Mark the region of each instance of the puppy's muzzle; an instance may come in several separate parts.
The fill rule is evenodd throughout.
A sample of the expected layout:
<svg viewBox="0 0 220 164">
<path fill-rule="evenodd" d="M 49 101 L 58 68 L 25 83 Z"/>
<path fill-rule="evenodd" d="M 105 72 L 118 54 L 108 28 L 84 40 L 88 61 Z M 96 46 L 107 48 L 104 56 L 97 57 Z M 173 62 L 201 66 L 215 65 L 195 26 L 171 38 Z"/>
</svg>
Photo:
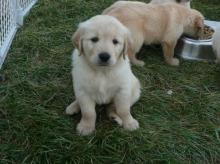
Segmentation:
<svg viewBox="0 0 220 164">
<path fill-rule="evenodd" d="M 110 55 L 109 53 L 105 52 L 101 53 L 97 56 L 99 56 L 100 64 L 108 64 L 109 61 L 111 56 Z"/>
</svg>

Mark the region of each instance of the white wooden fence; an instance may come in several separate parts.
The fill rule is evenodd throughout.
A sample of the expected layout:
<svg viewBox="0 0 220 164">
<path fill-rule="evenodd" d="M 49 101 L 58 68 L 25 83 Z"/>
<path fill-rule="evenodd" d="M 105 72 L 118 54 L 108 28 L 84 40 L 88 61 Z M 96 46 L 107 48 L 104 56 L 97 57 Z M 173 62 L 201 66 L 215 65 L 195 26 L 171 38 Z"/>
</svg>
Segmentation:
<svg viewBox="0 0 220 164">
<path fill-rule="evenodd" d="M 11 44 L 16 32 L 18 27 L 23 25 L 23 20 L 24 16 L 28 13 L 31 8 L 37 1 L 38 0 L 0 0 L 0 68 L 1 68 Z"/>
</svg>

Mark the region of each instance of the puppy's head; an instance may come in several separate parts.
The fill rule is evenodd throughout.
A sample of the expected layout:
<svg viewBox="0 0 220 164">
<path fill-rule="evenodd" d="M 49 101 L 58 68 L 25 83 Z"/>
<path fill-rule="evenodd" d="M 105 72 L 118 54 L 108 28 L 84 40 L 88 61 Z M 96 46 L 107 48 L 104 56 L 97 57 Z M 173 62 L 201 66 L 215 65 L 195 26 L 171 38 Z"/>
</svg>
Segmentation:
<svg viewBox="0 0 220 164">
<path fill-rule="evenodd" d="M 115 18 L 110 16 L 104 15 L 98 15 L 80 24 L 72 39 L 75 46 L 80 52 L 80 56 L 81 55 L 91 64 L 97 66 L 112 66 L 116 64 L 119 59 L 124 58 L 127 53 L 128 46 L 130 46 L 129 32 L 127 28 L 123 25 Z"/>
<path fill-rule="evenodd" d="M 189 36 L 194 38 L 198 38 L 202 35 L 204 27 L 204 17 L 199 11 L 192 9 L 190 9 L 191 11 L 190 17 L 188 18 L 189 20 L 189 22 L 186 28 L 185 29 L 185 34 Z"/>
</svg>

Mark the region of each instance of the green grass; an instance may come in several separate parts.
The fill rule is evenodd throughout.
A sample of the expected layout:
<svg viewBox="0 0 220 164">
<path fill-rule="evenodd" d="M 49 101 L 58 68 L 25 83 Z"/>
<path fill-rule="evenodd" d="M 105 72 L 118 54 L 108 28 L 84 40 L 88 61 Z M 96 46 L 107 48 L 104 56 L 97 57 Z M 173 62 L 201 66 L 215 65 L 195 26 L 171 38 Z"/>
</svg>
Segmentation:
<svg viewBox="0 0 220 164">
<path fill-rule="evenodd" d="M 131 133 L 124 130 L 108 120 L 102 110 L 98 110 L 97 130 L 92 136 L 82 137 L 77 134 L 75 129 L 81 115 L 70 117 L 64 115 L 64 108 L 74 100 L 71 78 L 71 62 L 70 58 L 73 47 L 70 40 L 71 36 L 76 29 L 78 23 L 100 13 L 104 9 L 111 4 L 114 0 L 39 0 L 27 18 L 23 27 L 19 29 L 3 68 L 0 73 L 6 76 L 7 80 L 0 83 L 0 163 L 89 163 L 187 163 L 220 163 L 220 71 L 219 66 L 212 64 L 195 62 L 181 61 L 181 67 L 175 68 L 166 65 L 162 57 L 162 51 L 151 46 L 145 47 L 139 55 L 146 63 L 145 67 L 132 66 L 135 74 L 141 81 L 143 87 L 141 99 L 133 108 L 132 112 L 134 116 L 140 123 L 140 129 Z M 220 0 L 194 0 L 193 7 L 202 11 L 206 18 L 220 20 Z M 169 96 L 166 91 L 173 90 L 173 95 Z"/>
</svg>

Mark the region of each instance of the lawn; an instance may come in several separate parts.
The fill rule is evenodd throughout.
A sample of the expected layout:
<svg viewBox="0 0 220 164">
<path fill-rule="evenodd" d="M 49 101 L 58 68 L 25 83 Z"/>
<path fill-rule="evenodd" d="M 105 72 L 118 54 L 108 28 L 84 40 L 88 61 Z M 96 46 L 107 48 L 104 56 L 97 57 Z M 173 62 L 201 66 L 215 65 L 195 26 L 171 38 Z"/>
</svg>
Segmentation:
<svg viewBox="0 0 220 164">
<path fill-rule="evenodd" d="M 0 83 L 0 164 L 13 163 L 92 163 L 96 164 L 101 163 L 197 163 L 220 163 L 220 67 L 214 64 L 188 61 L 181 61 L 181 66 L 176 68 L 166 65 L 163 59 L 161 50 L 152 46 L 144 47 L 138 56 L 147 63 L 144 67 L 132 66 L 133 72 L 140 80 L 142 84 L 142 95 L 140 100 L 133 108 L 132 113 L 140 124 L 140 129 L 134 132 L 127 132 L 107 119 L 105 113 L 101 108 L 97 109 L 97 120 L 96 131 L 92 136 L 82 137 L 77 134 L 75 129 L 81 115 L 71 117 L 64 115 L 64 109 L 74 100 L 74 94 L 72 90 L 71 72 L 71 54 L 73 47 L 71 40 L 71 36 L 76 29 L 78 23 L 100 13 L 115 0 L 39 0 L 25 21 L 24 25 L 18 32 L 6 60 L 0 73 L 6 76 L 6 81 Z M 193 7 L 202 11 L 206 18 L 220 21 L 220 0 L 193 0 Z M 166 94 L 170 90 L 174 91 L 172 95 Z"/>
</svg>

